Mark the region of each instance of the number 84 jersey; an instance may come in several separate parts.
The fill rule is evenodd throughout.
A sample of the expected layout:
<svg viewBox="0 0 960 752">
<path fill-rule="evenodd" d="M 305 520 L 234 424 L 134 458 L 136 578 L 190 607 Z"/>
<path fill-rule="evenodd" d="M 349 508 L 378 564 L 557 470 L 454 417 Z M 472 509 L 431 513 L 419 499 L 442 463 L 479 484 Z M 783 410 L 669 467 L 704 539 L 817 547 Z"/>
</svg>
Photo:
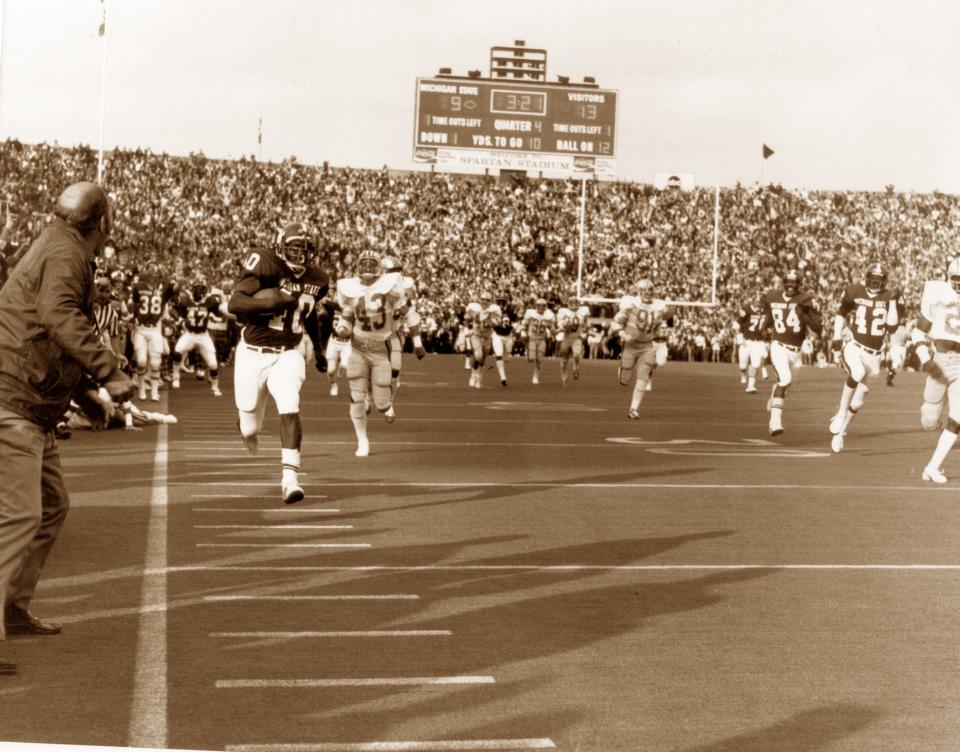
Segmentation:
<svg viewBox="0 0 960 752">
<path fill-rule="evenodd" d="M 395 316 L 401 313 L 404 307 L 405 299 L 402 283 L 398 283 L 397 275 L 385 275 L 369 284 L 364 284 L 359 277 L 354 277 L 338 280 L 336 286 L 336 300 L 341 310 L 351 309 L 354 314 L 354 323 L 352 337 L 353 344 L 363 349 L 385 349 L 385 342 L 391 335 Z"/>
<path fill-rule="evenodd" d="M 805 339 L 808 327 L 818 334 L 821 330 L 822 324 L 820 313 L 816 308 L 811 292 L 799 292 L 791 296 L 779 290 L 771 290 L 764 294 L 763 302 L 769 324 L 772 330 L 772 339 L 790 347 L 799 348 Z"/>
</svg>

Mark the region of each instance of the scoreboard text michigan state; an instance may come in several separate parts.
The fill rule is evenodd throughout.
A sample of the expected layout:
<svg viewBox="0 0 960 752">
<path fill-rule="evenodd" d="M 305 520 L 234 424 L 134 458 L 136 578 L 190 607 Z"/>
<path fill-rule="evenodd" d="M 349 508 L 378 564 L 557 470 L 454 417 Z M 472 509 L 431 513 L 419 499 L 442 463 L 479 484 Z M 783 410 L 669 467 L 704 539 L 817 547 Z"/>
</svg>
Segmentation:
<svg viewBox="0 0 960 752">
<path fill-rule="evenodd" d="M 617 92 L 592 87 L 557 84 L 459 78 L 417 78 L 416 101 L 415 150 L 425 147 L 453 149 L 470 149 L 577 157 L 614 158 L 616 149 L 616 112 Z"/>
</svg>

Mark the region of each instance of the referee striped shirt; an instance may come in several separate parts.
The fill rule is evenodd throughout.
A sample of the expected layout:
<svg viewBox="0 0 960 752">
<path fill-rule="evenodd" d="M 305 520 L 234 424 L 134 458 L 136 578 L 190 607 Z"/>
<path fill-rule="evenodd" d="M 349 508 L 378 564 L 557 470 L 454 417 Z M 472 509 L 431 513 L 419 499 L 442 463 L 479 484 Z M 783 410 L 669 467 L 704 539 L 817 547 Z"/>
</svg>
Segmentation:
<svg viewBox="0 0 960 752">
<path fill-rule="evenodd" d="M 95 321 L 98 332 L 103 336 L 111 338 L 117 336 L 121 333 L 120 318 L 118 311 L 110 303 L 104 304 L 97 303 L 94 307 Z"/>
</svg>

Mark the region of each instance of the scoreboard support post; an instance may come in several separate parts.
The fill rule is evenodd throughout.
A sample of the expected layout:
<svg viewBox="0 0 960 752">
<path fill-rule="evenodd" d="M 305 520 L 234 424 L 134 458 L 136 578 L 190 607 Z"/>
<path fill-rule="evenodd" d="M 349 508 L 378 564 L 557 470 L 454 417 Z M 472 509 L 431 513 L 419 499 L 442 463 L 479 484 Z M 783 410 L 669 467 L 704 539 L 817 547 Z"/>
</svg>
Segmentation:
<svg viewBox="0 0 960 752">
<path fill-rule="evenodd" d="M 578 265 L 576 289 L 576 295 L 578 299 L 582 299 L 582 277 L 584 261 L 585 216 L 586 200 L 586 187 L 587 179 L 585 175 L 581 180 L 581 192 L 579 214 L 579 238 Z"/>
</svg>

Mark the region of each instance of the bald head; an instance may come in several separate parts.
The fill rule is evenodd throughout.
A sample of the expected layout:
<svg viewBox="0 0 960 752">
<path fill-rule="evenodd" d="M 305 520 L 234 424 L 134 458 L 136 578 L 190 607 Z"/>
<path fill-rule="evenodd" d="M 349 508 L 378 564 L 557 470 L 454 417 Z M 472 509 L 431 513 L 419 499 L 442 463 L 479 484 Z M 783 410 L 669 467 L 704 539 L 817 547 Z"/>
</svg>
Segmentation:
<svg viewBox="0 0 960 752">
<path fill-rule="evenodd" d="M 106 194 L 100 186 L 91 182 L 79 182 L 69 186 L 62 192 L 57 201 L 54 214 L 62 219 L 85 235 L 89 234 L 100 225 L 101 219 L 107 218 L 101 229 L 105 234 L 109 234 L 109 203 Z"/>
</svg>

